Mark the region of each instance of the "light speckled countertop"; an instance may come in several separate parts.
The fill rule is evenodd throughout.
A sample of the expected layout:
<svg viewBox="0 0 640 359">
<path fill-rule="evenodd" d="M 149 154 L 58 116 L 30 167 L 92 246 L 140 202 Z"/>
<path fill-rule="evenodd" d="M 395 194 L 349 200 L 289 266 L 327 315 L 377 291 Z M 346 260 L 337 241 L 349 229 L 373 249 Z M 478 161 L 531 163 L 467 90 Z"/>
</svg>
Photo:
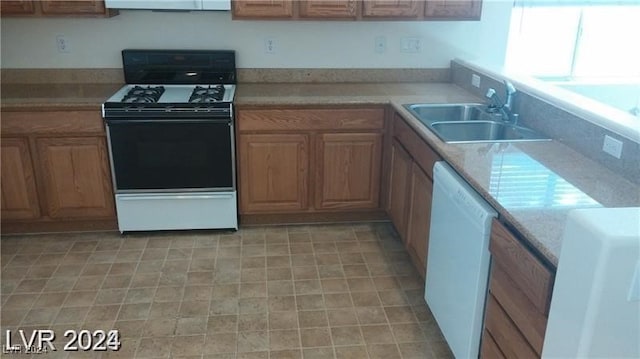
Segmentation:
<svg viewBox="0 0 640 359">
<path fill-rule="evenodd" d="M 266 106 L 297 105 L 301 106 L 352 105 L 391 105 L 414 129 L 427 142 L 491 204 L 507 222 L 519 231 L 521 235 L 553 265 L 557 265 L 566 218 L 570 209 L 588 206 L 621 207 L 640 205 L 640 187 L 557 141 L 545 142 L 447 144 L 427 129 L 401 105 L 409 103 L 450 103 L 483 101 L 455 85 L 444 83 L 315 84 L 262 84 L 244 83 L 237 87 L 235 106 Z M 66 84 L 62 85 L 48 85 L 44 91 L 33 85 L 2 85 L 2 111 L 10 111 L 72 109 L 95 109 L 119 88 L 121 84 L 81 85 Z M 516 174 L 513 170 L 514 166 L 525 170 Z"/>
</svg>

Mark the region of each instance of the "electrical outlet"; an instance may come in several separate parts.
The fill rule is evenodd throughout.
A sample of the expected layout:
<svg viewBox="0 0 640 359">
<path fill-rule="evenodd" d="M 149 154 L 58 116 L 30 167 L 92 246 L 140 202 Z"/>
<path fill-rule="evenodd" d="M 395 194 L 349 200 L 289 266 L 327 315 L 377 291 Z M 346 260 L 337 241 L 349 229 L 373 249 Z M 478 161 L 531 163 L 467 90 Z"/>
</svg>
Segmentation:
<svg viewBox="0 0 640 359">
<path fill-rule="evenodd" d="M 481 87 L 480 86 L 480 83 L 481 79 L 479 75 L 475 74 L 472 74 L 471 79 L 471 85 L 477 88 Z"/>
<path fill-rule="evenodd" d="M 604 141 L 602 149 L 604 152 L 609 154 L 614 157 L 619 159 L 621 156 L 623 145 L 622 141 L 616 139 L 607 135 L 605 135 Z"/>
<path fill-rule="evenodd" d="M 385 53 L 386 51 L 386 38 L 383 36 L 379 36 L 374 39 L 374 49 L 376 53 Z"/>
<path fill-rule="evenodd" d="M 274 38 L 266 38 L 264 41 L 264 43 L 265 53 L 270 54 L 275 54 L 276 52 L 276 42 Z"/>
<path fill-rule="evenodd" d="M 68 39 L 65 35 L 57 35 L 56 38 L 56 44 L 58 52 L 63 53 L 70 53 L 71 51 L 70 43 Z"/>
<path fill-rule="evenodd" d="M 405 37 L 401 39 L 401 52 L 408 53 L 419 53 L 421 50 L 421 38 L 417 37 Z"/>
</svg>

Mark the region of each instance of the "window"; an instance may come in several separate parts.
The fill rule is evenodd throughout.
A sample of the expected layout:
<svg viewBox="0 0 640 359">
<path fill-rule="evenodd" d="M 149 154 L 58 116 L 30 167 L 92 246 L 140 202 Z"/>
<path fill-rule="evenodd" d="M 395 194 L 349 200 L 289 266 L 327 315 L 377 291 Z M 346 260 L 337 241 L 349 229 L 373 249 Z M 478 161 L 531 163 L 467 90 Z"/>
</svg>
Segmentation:
<svg viewBox="0 0 640 359">
<path fill-rule="evenodd" d="M 617 77 L 640 77 L 640 46 L 638 46 L 638 37 L 640 33 L 640 1 L 586 1 L 520 0 L 515 2 L 512 17 L 506 63 L 509 69 L 538 77 L 562 79 Z"/>
</svg>

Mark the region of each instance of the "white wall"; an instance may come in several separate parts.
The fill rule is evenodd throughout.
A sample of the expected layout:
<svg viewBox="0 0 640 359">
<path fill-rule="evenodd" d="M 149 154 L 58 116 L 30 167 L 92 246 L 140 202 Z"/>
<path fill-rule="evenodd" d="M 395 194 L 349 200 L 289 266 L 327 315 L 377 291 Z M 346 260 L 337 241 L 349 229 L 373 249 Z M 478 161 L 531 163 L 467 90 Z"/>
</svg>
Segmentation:
<svg viewBox="0 0 640 359">
<path fill-rule="evenodd" d="M 503 0 L 484 0 L 481 21 L 420 22 L 416 21 L 387 22 L 351 21 L 232 21 L 230 12 L 159 12 L 122 10 L 118 16 L 107 19 L 56 18 L 3 18 L 1 22 L 1 68 L 121 68 L 120 50 L 127 48 L 233 49 L 237 51 L 237 66 L 243 68 L 447 68 L 452 58 L 459 57 L 502 65 L 505 53 L 512 2 Z M 402 37 L 421 37 L 422 49 L 420 53 L 400 53 L 400 43 Z M 65 35 L 70 43 L 71 53 L 59 53 L 56 48 L 56 35 Z M 374 39 L 378 36 L 385 36 L 387 45 L 386 52 L 381 54 L 374 52 Z M 276 54 L 266 54 L 264 50 L 265 37 L 274 38 L 276 45 Z"/>
</svg>

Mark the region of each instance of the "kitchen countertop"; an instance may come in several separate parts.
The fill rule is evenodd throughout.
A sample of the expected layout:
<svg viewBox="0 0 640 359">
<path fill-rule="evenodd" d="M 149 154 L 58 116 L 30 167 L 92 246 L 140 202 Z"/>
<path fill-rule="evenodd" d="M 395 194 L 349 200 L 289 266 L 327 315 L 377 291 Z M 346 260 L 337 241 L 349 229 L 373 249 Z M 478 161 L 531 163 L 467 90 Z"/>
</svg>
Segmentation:
<svg viewBox="0 0 640 359">
<path fill-rule="evenodd" d="M 352 105 L 391 105 L 425 141 L 429 144 L 479 192 L 523 237 L 553 265 L 557 266 L 566 219 L 570 209 L 588 207 L 627 207 L 640 205 L 640 187 L 557 141 L 541 142 L 453 144 L 444 143 L 401 106 L 408 103 L 435 103 L 484 102 L 459 87 L 449 83 L 309 84 L 274 84 L 242 83 L 237 88 L 235 106 L 297 105 L 301 106 Z M 36 85 L 2 85 L 2 111 L 95 109 L 123 85 L 119 84 L 47 84 L 44 88 Z M 521 168 L 519 173 L 514 172 L 514 168 Z"/>
<path fill-rule="evenodd" d="M 565 224 L 569 211 L 576 208 L 595 207 L 627 207 L 640 205 L 640 187 L 585 156 L 557 141 L 500 143 L 448 144 L 443 142 L 408 112 L 402 105 L 413 103 L 446 103 L 485 102 L 456 85 L 445 83 L 387 83 L 383 84 L 243 84 L 239 86 L 235 101 L 237 106 L 300 105 L 362 105 L 391 104 L 395 111 L 493 206 L 505 220 L 509 223 L 553 266 L 557 266 Z M 519 172 L 514 172 L 514 168 L 521 168 Z"/>
</svg>

